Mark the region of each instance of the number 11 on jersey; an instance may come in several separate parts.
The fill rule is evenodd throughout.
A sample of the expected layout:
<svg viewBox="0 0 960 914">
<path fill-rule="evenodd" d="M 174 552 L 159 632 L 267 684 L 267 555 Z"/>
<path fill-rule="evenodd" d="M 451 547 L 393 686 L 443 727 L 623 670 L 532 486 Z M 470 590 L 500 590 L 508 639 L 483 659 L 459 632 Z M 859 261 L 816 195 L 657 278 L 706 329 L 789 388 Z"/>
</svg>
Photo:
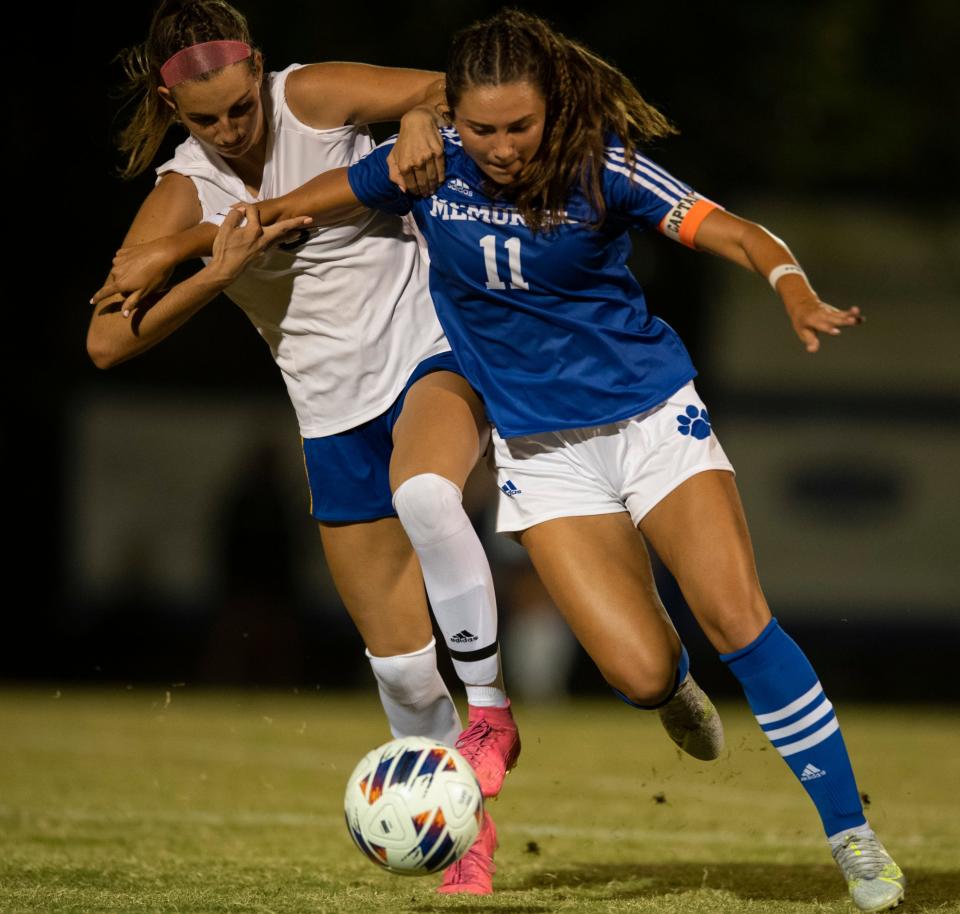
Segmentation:
<svg viewBox="0 0 960 914">
<path fill-rule="evenodd" d="M 486 288 L 492 290 L 517 289 L 528 290 L 529 286 L 523 278 L 521 267 L 521 239 L 515 237 L 509 239 L 503 244 L 507 252 L 510 272 L 510 281 L 509 286 L 500 279 L 496 259 L 496 236 L 491 234 L 481 238 L 479 243 L 483 251 L 484 261 L 487 276 L 486 283 Z"/>
</svg>

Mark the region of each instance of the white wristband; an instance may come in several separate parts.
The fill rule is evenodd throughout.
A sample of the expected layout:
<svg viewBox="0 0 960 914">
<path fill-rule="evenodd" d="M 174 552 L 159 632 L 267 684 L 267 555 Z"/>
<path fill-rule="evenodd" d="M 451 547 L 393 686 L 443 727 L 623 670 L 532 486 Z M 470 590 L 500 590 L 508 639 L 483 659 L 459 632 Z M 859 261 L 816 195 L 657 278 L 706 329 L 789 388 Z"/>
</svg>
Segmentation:
<svg viewBox="0 0 960 914">
<path fill-rule="evenodd" d="M 772 288 L 775 290 L 778 282 L 784 275 L 791 274 L 798 274 L 806 279 L 806 274 L 799 265 L 791 263 L 785 263 L 774 268 L 768 275 L 768 280 Z"/>
</svg>

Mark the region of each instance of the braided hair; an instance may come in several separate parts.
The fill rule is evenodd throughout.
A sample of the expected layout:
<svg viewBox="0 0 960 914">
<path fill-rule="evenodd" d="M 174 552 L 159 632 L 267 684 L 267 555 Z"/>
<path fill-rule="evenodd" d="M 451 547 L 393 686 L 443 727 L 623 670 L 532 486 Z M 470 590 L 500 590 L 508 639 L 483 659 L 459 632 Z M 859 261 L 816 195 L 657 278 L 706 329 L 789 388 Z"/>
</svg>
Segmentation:
<svg viewBox="0 0 960 914">
<path fill-rule="evenodd" d="M 541 92 L 547 106 L 543 139 L 537 153 L 507 190 L 528 226 L 535 230 L 548 229 L 560 222 L 570 189 L 578 183 L 597 216 L 596 225 L 602 224 L 606 212 L 601 183 L 606 133 L 613 132 L 624 144 L 628 162 L 638 146 L 677 132 L 663 114 L 646 102 L 623 73 L 581 45 L 554 31 L 544 19 L 515 9 L 506 9 L 461 31 L 454 37 L 446 77 L 447 103 L 454 113 L 463 94 L 469 88 L 527 81 Z"/>
<path fill-rule="evenodd" d="M 123 66 L 126 78 L 122 93 L 137 103 L 132 116 L 119 135 L 118 148 L 128 157 L 119 172 L 123 178 L 132 178 L 145 171 L 153 159 L 168 129 L 175 120 L 175 114 L 156 91 L 161 86 L 160 67 L 177 52 L 198 43 L 217 40 L 243 41 L 253 47 L 245 17 L 224 0 L 162 0 L 153 16 L 146 41 L 123 51 L 118 56 Z M 220 71 L 214 70 L 196 77 L 201 80 L 208 79 Z M 253 55 L 247 60 L 253 70 L 255 66 Z"/>
</svg>

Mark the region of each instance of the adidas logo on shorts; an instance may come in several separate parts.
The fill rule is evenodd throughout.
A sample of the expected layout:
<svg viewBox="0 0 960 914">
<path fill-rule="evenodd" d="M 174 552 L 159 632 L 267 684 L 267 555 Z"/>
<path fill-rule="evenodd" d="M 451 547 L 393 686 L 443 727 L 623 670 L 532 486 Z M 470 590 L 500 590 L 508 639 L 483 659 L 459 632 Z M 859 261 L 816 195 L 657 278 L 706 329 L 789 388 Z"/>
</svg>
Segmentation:
<svg viewBox="0 0 960 914">
<path fill-rule="evenodd" d="M 508 496 L 512 497 L 522 494 L 522 491 L 510 480 L 509 479 L 504 485 L 500 486 L 501 491 Z"/>
</svg>

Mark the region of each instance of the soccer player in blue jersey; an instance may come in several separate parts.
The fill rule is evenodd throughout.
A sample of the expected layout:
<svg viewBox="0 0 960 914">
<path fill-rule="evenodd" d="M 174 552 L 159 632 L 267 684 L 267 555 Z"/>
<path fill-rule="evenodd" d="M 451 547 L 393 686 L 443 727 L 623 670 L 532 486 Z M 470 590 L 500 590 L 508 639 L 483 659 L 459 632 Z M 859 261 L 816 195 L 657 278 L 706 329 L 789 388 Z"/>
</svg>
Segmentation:
<svg viewBox="0 0 960 914">
<path fill-rule="evenodd" d="M 759 723 L 814 802 L 855 904 L 863 911 L 884 911 L 903 899 L 905 878 L 868 825 L 835 712 L 806 656 L 772 616 L 758 582 L 750 540 L 731 469 L 711 429 L 709 415 L 692 386 L 695 371 L 681 342 L 667 325 L 648 314 L 641 289 L 626 267 L 629 228 L 654 229 L 689 246 L 722 256 L 770 280 L 807 352 L 818 351 L 820 334 L 835 335 L 861 321 L 858 309 L 837 310 L 819 299 L 789 250 L 769 232 L 718 207 L 638 153 L 638 146 L 673 130 L 620 73 L 534 16 L 505 10 L 456 36 L 445 87 L 455 129 L 446 132 L 446 181 L 430 198 L 410 197 L 390 182 L 386 166 L 388 143 L 344 173 L 323 175 L 273 214 L 317 213 L 332 203 L 356 199 L 369 206 L 414 216 L 431 252 L 431 289 L 442 324 L 465 375 L 481 395 L 495 430 L 495 461 L 501 489 L 498 529 L 518 534 L 555 601 L 608 680 L 640 705 L 664 691 L 670 664 L 657 662 L 675 650 L 654 589 L 642 539 L 648 539 L 678 581 L 697 619 L 742 687 Z M 632 674 L 642 655 L 647 683 L 638 689 Z"/>
<path fill-rule="evenodd" d="M 653 229 L 692 248 L 715 253 L 770 280 L 807 352 L 817 352 L 820 334 L 834 335 L 861 322 L 858 308 L 840 310 L 821 301 L 787 247 L 762 227 L 727 213 L 639 153 L 638 147 L 673 130 L 618 71 L 534 16 L 505 10 L 456 36 L 447 75 L 447 97 L 455 129 L 445 132 L 446 182 L 429 197 L 410 196 L 391 183 L 388 171 L 389 142 L 349 169 L 327 173 L 261 210 L 264 221 L 306 213 L 321 216 L 358 202 L 389 212 L 413 214 L 431 253 L 431 290 L 442 324 L 467 379 L 481 395 L 494 431 L 494 458 L 501 491 L 498 528 L 519 537 L 568 622 L 607 679 L 630 704 L 649 705 L 669 693 L 679 648 L 656 594 L 643 539 L 648 539 L 675 576 L 699 622 L 742 687 L 758 722 L 811 798 L 855 904 L 862 911 L 886 911 L 903 899 L 905 878 L 867 823 L 835 712 L 806 656 L 772 616 L 758 581 L 749 536 L 730 466 L 712 430 L 708 412 L 691 384 L 696 371 L 675 332 L 647 312 L 642 291 L 627 268 L 628 229 Z"/>
</svg>

